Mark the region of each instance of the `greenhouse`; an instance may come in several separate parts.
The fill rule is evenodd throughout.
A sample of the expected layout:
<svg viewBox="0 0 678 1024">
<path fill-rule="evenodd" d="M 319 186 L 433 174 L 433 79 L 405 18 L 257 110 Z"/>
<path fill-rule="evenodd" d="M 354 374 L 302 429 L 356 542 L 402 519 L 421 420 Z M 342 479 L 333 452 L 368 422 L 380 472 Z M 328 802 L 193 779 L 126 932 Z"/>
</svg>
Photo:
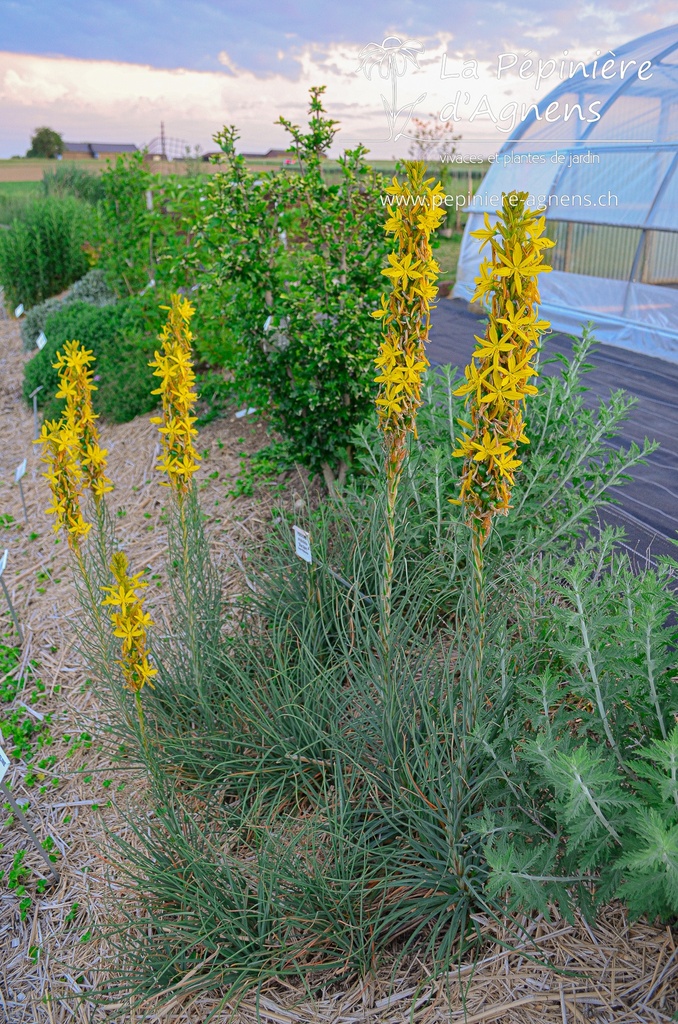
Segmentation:
<svg viewBox="0 0 678 1024">
<path fill-rule="evenodd" d="M 480 262 L 479 243 L 470 233 L 481 226 L 484 212 L 494 212 L 502 192 L 527 189 L 539 205 L 545 205 L 550 237 L 557 241 L 552 272 L 541 279 L 542 310 L 555 329 L 580 334 L 582 326 L 591 320 L 601 341 L 678 363 L 678 24 L 642 37 L 569 72 L 566 61 L 563 81 L 537 106 L 532 106 L 496 158 L 474 198 L 463 239 L 454 297 L 470 299 Z"/>
</svg>

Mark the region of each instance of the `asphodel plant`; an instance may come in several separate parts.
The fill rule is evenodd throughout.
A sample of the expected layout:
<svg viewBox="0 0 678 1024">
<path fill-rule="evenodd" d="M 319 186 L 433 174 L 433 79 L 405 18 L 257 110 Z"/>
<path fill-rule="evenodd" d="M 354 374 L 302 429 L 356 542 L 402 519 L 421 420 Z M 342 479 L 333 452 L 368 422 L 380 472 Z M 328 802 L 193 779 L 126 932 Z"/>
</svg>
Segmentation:
<svg viewBox="0 0 678 1024">
<path fill-rule="evenodd" d="M 395 176 L 386 191 L 390 197 L 388 218 L 385 223 L 385 231 L 393 236 L 398 248 L 388 256 L 389 266 L 382 271 L 391 283 L 390 293 L 382 296 L 380 309 L 371 314 L 381 320 L 383 328 L 382 342 L 375 363 L 380 372 L 375 379 L 380 385 L 376 403 L 384 441 L 386 486 L 385 560 L 382 586 L 383 636 L 389 633 L 396 536 L 396 504 L 399 485 L 408 451 L 408 436 L 416 433 L 416 416 L 420 406 L 423 375 L 429 365 L 425 352 L 439 268 L 433 257 L 430 241 L 431 234 L 440 224 L 446 214 L 441 207 L 444 194 L 441 184 L 426 176 L 425 164 L 420 161 L 406 162 L 406 179 L 401 184 Z"/>
<path fill-rule="evenodd" d="M 162 453 L 157 466 L 164 476 L 162 484 L 170 489 L 167 532 L 171 582 L 175 604 L 175 615 L 185 631 L 192 680 L 197 692 L 205 683 L 204 664 L 211 648 L 207 638 L 215 639 L 207 624 L 214 621 L 212 598 L 220 587 L 207 563 L 203 521 L 193 477 L 199 467 L 200 458 L 194 443 L 197 433 L 194 409 L 197 398 L 192 360 L 192 335 L 190 323 L 195 311 L 192 303 L 179 294 L 171 294 L 169 306 L 160 307 L 167 311 L 167 318 L 158 339 L 163 343 L 150 364 L 161 383 L 153 393 L 161 396 L 162 414 L 150 420 L 158 425 L 162 446 Z"/>
<path fill-rule="evenodd" d="M 551 325 L 538 317 L 539 275 L 552 269 L 544 260 L 543 251 L 555 244 L 544 236 L 545 217 L 525 206 L 529 194 L 515 191 L 503 196 L 495 225 L 485 213 L 485 227 L 471 233 L 490 249 L 482 263 L 472 301 L 480 301 L 487 307 L 487 326 L 483 337 L 476 336 L 477 345 L 465 373 L 465 381 L 454 394 L 466 396 L 466 418 L 458 422 L 465 431 L 453 454 L 464 459 L 459 497 L 449 500 L 462 505 L 464 517 L 471 530 L 475 652 L 466 719 L 467 730 L 473 729 L 481 690 L 485 607 L 483 571 L 483 549 L 490 536 L 494 516 L 508 514 L 515 475 L 522 463 L 518 456 L 519 446 L 529 443 L 523 420 L 527 399 L 538 392 L 531 380 L 538 376 L 534 362 L 539 350 L 539 338 Z"/>
<path fill-rule="evenodd" d="M 90 577 L 80 543 L 90 533 L 91 525 L 83 519 L 80 503 L 85 486 L 91 491 L 96 507 L 99 532 L 104 528 L 103 498 L 114 487 L 106 475 L 106 449 L 101 448 L 92 403 L 92 393 L 95 389 L 91 367 L 95 356 L 75 340 L 65 342 L 63 353 L 58 352 L 54 367 L 59 373 L 59 387 L 55 396 L 66 401 L 62 420 L 44 423 L 39 440 L 43 445 L 42 461 L 48 465 L 47 479 L 52 493 L 52 505 L 46 511 L 55 516 L 54 530 L 64 529 L 73 552 L 94 614 L 100 629 L 98 592 Z M 150 663 L 146 643 L 146 630 L 152 623 L 150 616 L 142 608 L 143 600 L 136 591 L 145 585 L 138 575 L 130 578 L 127 574 L 127 557 L 121 552 L 115 552 L 109 565 L 116 585 L 100 587 L 108 595 L 100 604 L 115 606 L 111 618 L 114 636 L 122 640 L 120 665 L 125 687 L 133 692 L 142 734 L 145 730 L 140 695 L 141 688 L 158 672 Z"/>
</svg>

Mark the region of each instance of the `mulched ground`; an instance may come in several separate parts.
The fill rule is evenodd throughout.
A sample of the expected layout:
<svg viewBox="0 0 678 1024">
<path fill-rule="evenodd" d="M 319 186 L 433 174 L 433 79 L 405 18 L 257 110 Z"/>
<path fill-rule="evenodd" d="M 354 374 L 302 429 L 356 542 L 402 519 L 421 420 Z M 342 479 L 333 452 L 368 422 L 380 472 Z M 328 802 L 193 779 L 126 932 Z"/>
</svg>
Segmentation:
<svg viewBox="0 0 678 1024">
<path fill-rule="evenodd" d="M 180 998 L 158 1015 L 150 1007 L 135 1014 L 96 1010 L 78 997 L 98 981 L 109 956 L 97 934 L 107 894 L 106 834 L 126 831 L 121 813 L 140 799 L 138 782 L 108 760 L 92 737 L 101 712 L 75 648 L 72 621 L 78 616 L 65 543 L 56 541 L 44 512 L 49 500 L 33 438 L 33 416 L 20 397 L 24 360 L 17 323 L 0 319 L 0 551 L 10 551 L 4 577 L 26 636 L 19 664 L 0 685 L 21 676 L 26 682 L 13 701 L 0 705 L 0 720 L 11 721 L 37 753 L 31 762 L 13 757 L 7 779 L 41 841 L 51 836 L 61 877 L 59 885 L 37 894 L 36 882 L 45 875 L 21 828 L 4 807 L 0 815 L 0 1001 L 0 1019 L 8 1024 L 161 1024 L 202 1024 L 215 1001 L 188 1005 Z M 247 997 L 233 1014 L 224 1006 L 215 1021 L 347 1024 L 351 1022 L 504 1022 L 508 1024 L 671 1021 L 678 1008 L 678 947 L 672 931 L 641 923 L 630 926 L 619 907 L 610 907 L 593 930 L 580 919 L 574 926 L 557 917 L 524 922 L 530 937 L 524 948 L 508 954 L 490 922 L 481 922 L 489 936 L 482 961 L 433 984 L 425 965 L 414 958 L 394 986 L 384 976 L 343 989 L 331 988 L 314 1002 L 304 990 L 270 984 L 258 999 Z M 235 596 L 244 586 L 240 565 L 265 535 L 277 496 L 261 488 L 252 496 L 230 497 L 243 457 L 265 444 L 265 429 L 248 418 L 214 420 L 201 431 L 199 449 L 206 455 L 197 478 L 227 596 Z M 102 425 L 102 442 L 109 450 L 110 474 L 117 487 L 110 500 L 134 573 L 144 569 L 158 598 L 162 592 L 164 540 L 160 518 L 165 494 L 153 472 L 158 434 L 145 418 L 123 425 Z M 7 884 L 16 853 L 22 849 L 33 874 L 25 882 L 30 903 L 21 914 L 20 898 Z M 13 471 L 25 456 L 29 467 L 23 482 L 29 521 L 26 526 Z M 0 594 L 0 636 L 4 644 L 15 644 L 9 615 Z M 287 480 L 285 501 L 293 503 L 305 493 L 302 477 Z"/>
</svg>

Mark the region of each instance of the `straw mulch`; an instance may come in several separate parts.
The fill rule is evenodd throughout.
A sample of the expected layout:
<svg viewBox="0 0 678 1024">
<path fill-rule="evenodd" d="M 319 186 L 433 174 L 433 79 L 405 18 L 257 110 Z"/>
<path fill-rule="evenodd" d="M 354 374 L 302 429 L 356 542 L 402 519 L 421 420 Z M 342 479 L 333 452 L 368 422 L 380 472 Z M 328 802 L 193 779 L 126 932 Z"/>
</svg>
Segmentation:
<svg viewBox="0 0 678 1024">
<path fill-rule="evenodd" d="M 26 784 L 29 765 L 14 759 L 7 777 L 19 802 L 31 801 L 26 813 L 39 838 L 53 837 L 61 884 L 36 895 L 35 878 L 44 876 L 41 864 L 16 821 L 8 826 L 7 810 L 0 811 L 0 970 L 0 1021 L 10 1024 L 142 1024 L 201 1024 L 216 1002 L 205 999 L 195 1004 L 178 996 L 159 1014 L 151 1006 L 130 1016 L 119 1010 L 97 1010 L 77 997 L 99 982 L 108 955 L 97 935 L 106 902 L 106 832 L 126 829 L 119 812 L 139 798 L 138 783 L 108 761 L 97 745 L 79 742 L 98 717 L 96 699 L 75 649 L 71 622 L 77 614 L 65 543 L 56 543 L 45 514 L 47 489 L 32 441 L 33 417 L 20 398 L 24 355 L 16 322 L 0 318 L 0 516 L 11 515 L 15 523 L 0 526 L 0 551 L 10 549 L 5 578 L 26 636 L 19 670 L 28 674 L 27 687 L 10 706 L 0 704 L 0 717 L 26 703 L 24 711 L 51 739 L 35 760 L 50 754 L 56 758 L 30 786 Z M 525 946 L 510 954 L 486 922 L 487 944 L 474 970 L 468 964 L 442 981 L 430 982 L 426 964 L 413 958 L 394 985 L 385 977 L 329 989 L 315 1001 L 303 990 L 269 984 L 259 996 L 248 997 L 235 1009 L 224 1006 L 216 1017 L 217 1024 L 253 1022 L 347 1024 L 351 1022 L 513 1022 L 517 1024 L 670 1021 L 678 1009 L 678 949 L 672 932 L 643 923 L 629 925 L 620 907 L 610 907 L 593 930 L 580 920 L 575 927 L 558 918 L 525 922 Z M 214 421 L 201 432 L 199 449 L 207 454 L 197 477 L 228 599 L 244 587 L 240 566 L 266 533 L 274 501 L 267 493 L 233 499 L 227 493 L 240 469 L 240 457 L 262 446 L 265 430 L 247 419 Z M 156 429 L 143 419 L 124 425 L 103 425 L 102 432 L 116 489 L 110 502 L 134 573 L 148 566 L 149 599 L 162 593 L 164 542 L 160 517 L 165 494 L 152 473 L 157 441 Z M 34 875 L 26 884 L 33 901 L 22 922 L 17 895 L 7 888 L 7 876 L 17 850 L 23 850 Z M 30 524 L 25 525 L 13 469 L 27 455 L 29 466 L 23 482 Z M 287 480 L 286 502 L 297 501 L 304 487 L 302 478 Z M 0 594 L 0 634 L 10 635 L 11 623 Z M 31 705 L 29 695 L 38 677 L 46 687 L 44 695 Z"/>
</svg>

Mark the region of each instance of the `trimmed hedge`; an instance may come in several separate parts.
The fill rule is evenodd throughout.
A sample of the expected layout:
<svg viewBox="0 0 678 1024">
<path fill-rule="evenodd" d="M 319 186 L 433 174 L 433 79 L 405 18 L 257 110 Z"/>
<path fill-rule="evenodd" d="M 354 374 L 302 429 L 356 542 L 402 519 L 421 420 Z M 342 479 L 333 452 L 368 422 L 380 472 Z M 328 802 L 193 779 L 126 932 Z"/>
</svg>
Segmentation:
<svg viewBox="0 0 678 1024">
<path fill-rule="evenodd" d="M 24 350 L 29 351 L 35 348 L 37 338 L 41 331 L 45 331 L 48 318 L 69 304 L 77 302 L 98 306 L 105 306 L 116 302 L 116 296 L 106 284 L 103 271 L 99 269 L 92 269 L 73 285 L 62 299 L 50 298 L 30 309 L 21 322 L 21 332 Z"/>
</svg>

